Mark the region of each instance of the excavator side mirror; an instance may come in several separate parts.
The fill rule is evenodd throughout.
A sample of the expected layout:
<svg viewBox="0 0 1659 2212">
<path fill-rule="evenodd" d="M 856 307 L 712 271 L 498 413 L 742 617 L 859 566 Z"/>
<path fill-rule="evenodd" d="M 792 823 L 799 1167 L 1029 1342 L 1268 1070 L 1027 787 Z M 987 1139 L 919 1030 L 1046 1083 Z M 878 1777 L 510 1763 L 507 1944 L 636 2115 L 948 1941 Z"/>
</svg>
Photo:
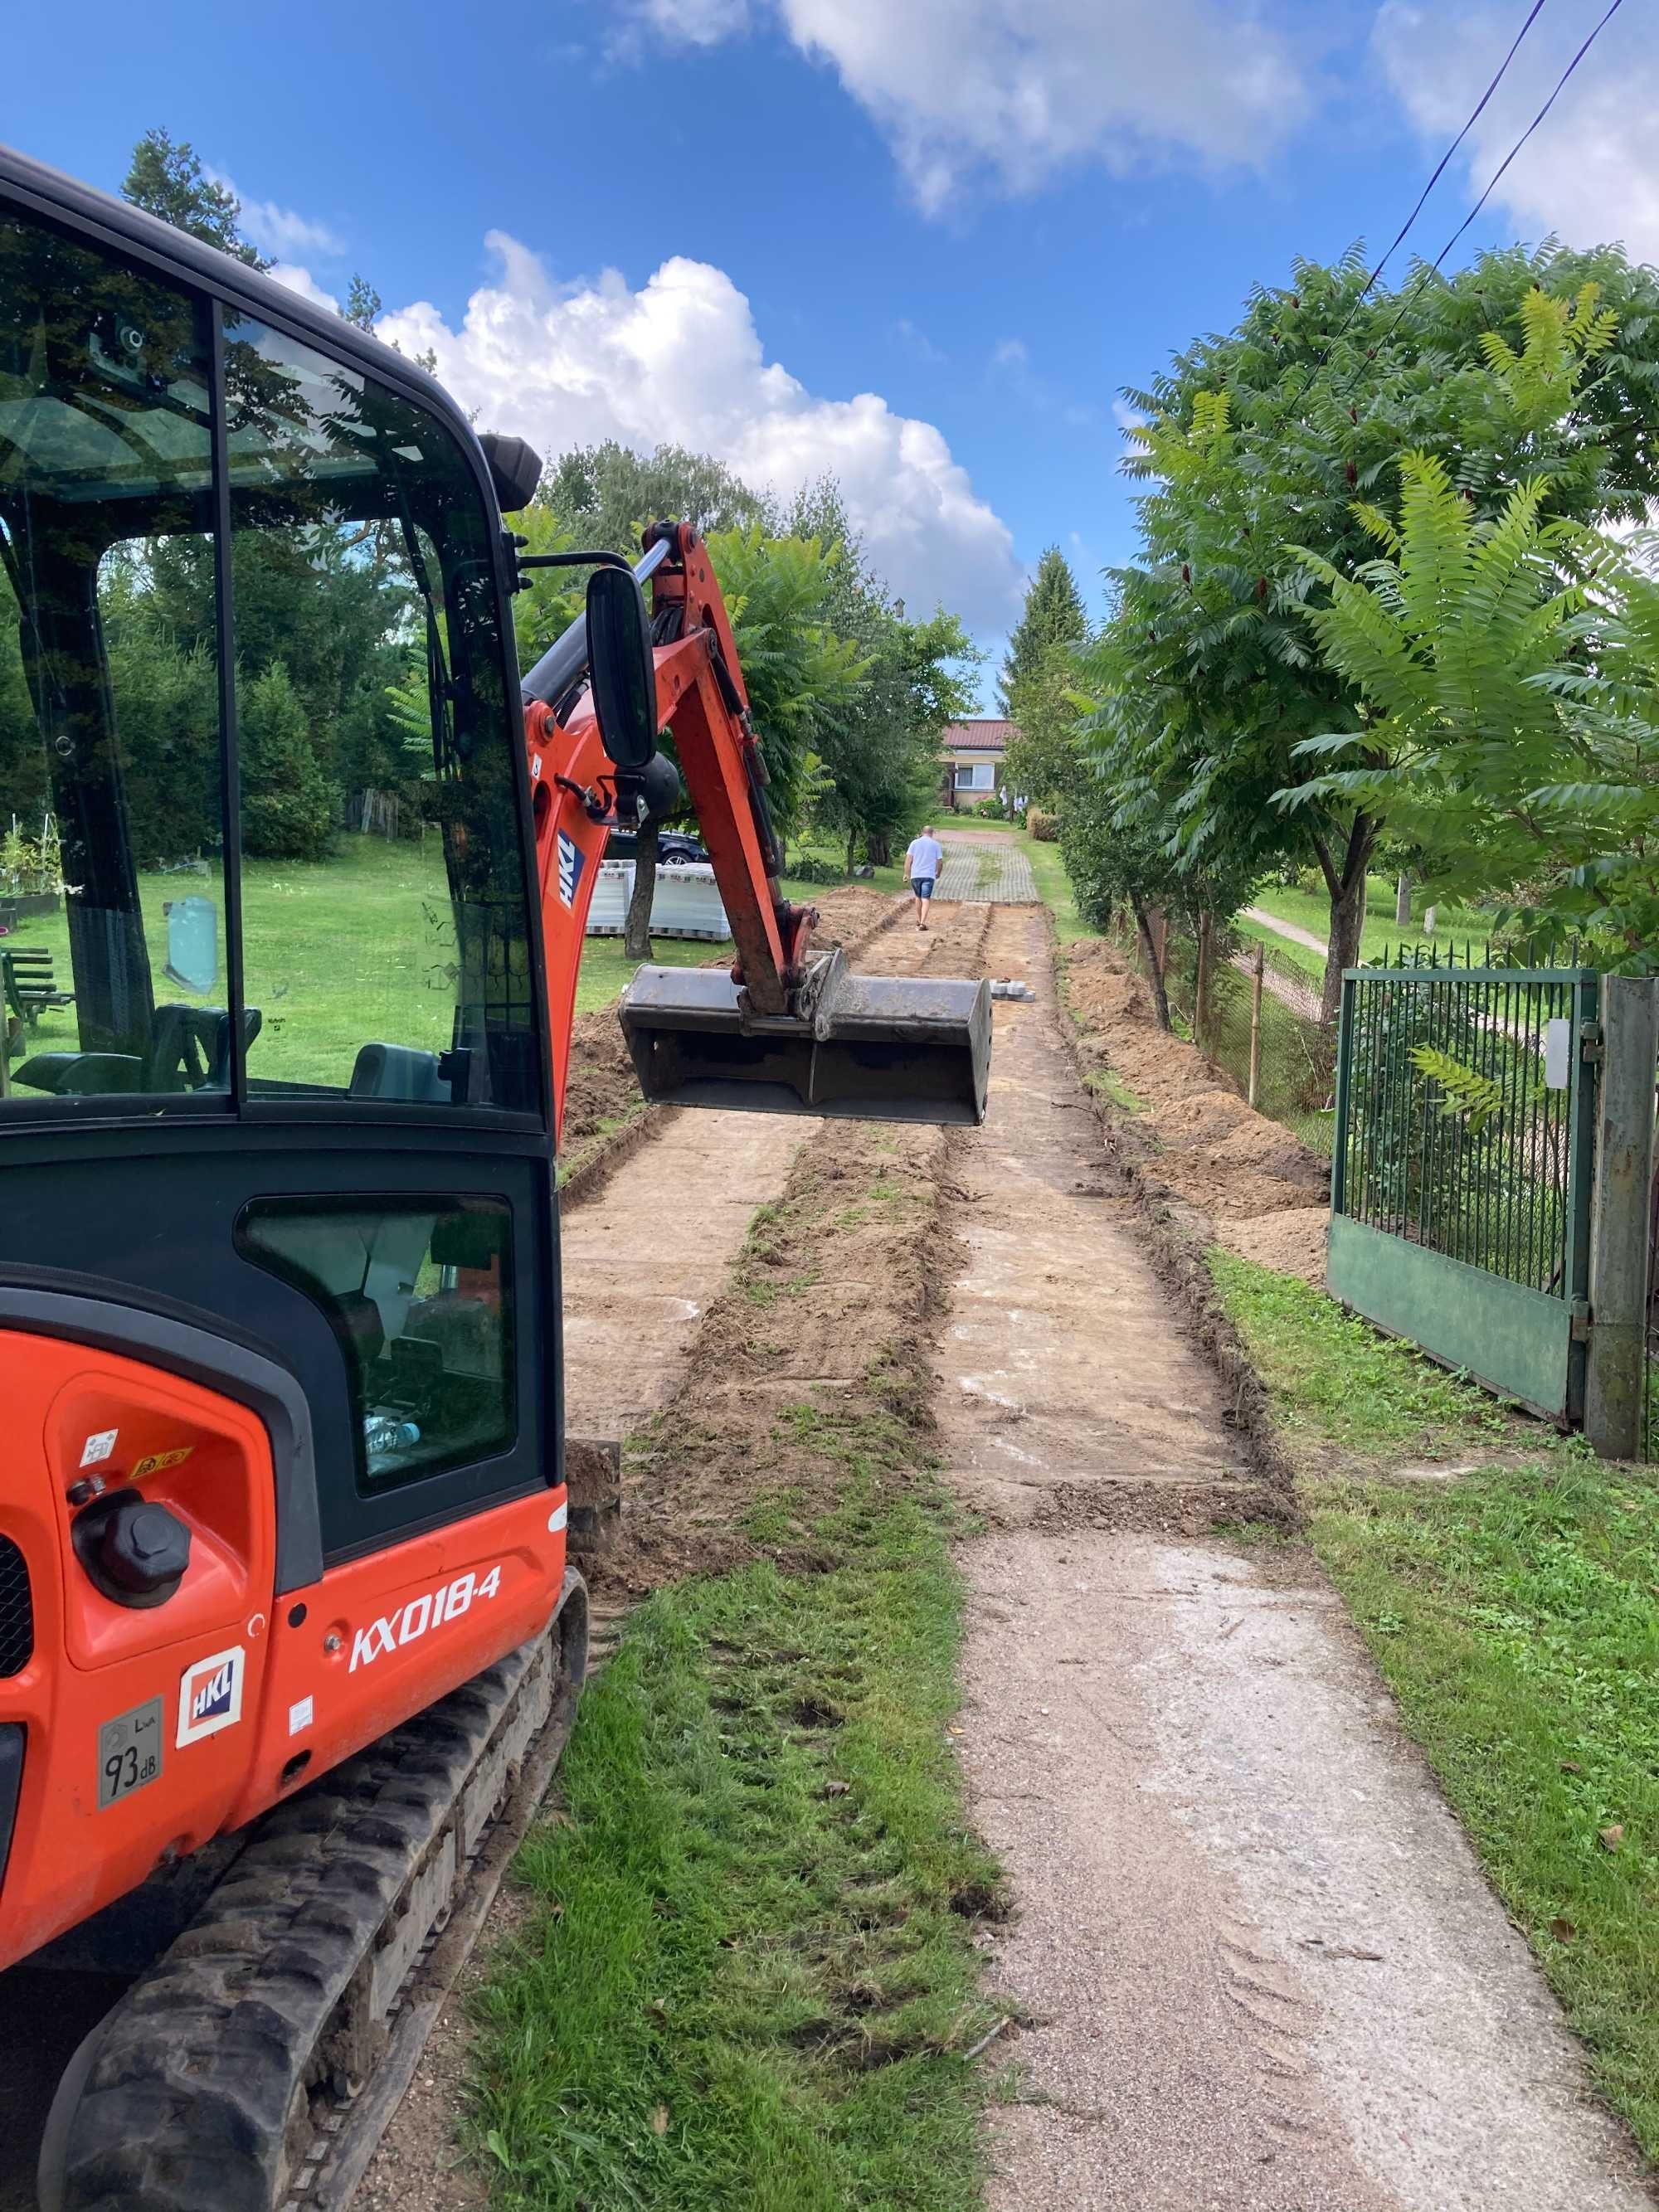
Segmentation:
<svg viewBox="0 0 1659 2212">
<path fill-rule="evenodd" d="M 586 590 L 586 642 L 593 702 L 601 738 L 607 756 L 618 769 L 628 772 L 643 769 L 656 751 L 659 731 L 653 656 L 643 593 L 630 570 L 607 565 L 593 571 Z"/>
</svg>

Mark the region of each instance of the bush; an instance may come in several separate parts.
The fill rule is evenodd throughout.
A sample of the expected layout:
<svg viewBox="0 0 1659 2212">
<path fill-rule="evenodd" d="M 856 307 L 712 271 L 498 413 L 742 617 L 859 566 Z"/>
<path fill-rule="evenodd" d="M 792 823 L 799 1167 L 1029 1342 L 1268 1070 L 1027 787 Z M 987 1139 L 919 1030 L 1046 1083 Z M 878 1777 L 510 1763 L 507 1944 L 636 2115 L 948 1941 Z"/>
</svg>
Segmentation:
<svg viewBox="0 0 1659 2212">
<path fill-rule="evenodd" d="M 1027 809 L 1025 825 L 1035 841 L 1048 842 L 1058 842 L 1058 815 L 1032 806 Z"/>
<path fill-rule="evenodd" d="M 994 796 L 977 802 L 970 810 L 975 815 L 1002 820 L 1006 818 L 1006 811 L 1001 798 Z"/>
<path fill-rule="evenodd" d="M 846 871 L 836 860 L 809 851 L 799 851 L 787 861 L 785 872 L 793 880 L 819 884 L 838 884 L 846 880 Z"/>
</svg>

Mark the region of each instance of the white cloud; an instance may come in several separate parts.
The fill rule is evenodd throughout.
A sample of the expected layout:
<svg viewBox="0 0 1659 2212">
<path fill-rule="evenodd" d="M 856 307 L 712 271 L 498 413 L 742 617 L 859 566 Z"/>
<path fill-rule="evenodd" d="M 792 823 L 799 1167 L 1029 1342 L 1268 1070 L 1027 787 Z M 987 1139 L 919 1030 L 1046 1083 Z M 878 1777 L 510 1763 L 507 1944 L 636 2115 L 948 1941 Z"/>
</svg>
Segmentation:
<svg viewBox="0 0 1659 2212">
<path fill-rule="evenodd" d="M 1626 10 L 1613 20 L 1569 81 L 1549 114 L 1500 181 L 1479 223 L 1500 211 L 1530 240 L 1554 232 L 1572 246 L 1621 240 L 1637 260 L 1659 259 L 1659 137 L 1652 125 L 1659 104 L 1659 46 L 1638 29 L 1641 11 Z M 1374 52 L 1410 119 L 1431 145 L 1441 146 L 1455 135 L 1499 64 L 1515 33 L 1510 10 L 1481 3 L 1453 15 L 1444 7 L 1385 0 L 1373 30 Z M 1454 190 L 1443 183 L 1408 243 L 1429 257 L 1437 252 L 1541 106 L 1596 16 L 1582 9 L 1558 20 L 1546 12 L 1526 40 L 1449 173 Z"/>
<path fill-rule="evenodd" d="M 943 365 L 949 356 L 908 318 L 902 318 L 893 325 L 892 335 L 897 343 L 915 360 L 926 366 L 934 367 Z"/>
<path fill-rule="evenodd" d="M 635 15 L 656 32 L 704 46 L 758 23 L 776 21 L 802 52 L 830 67 L 885 134 L 915 197 L 928 214 L 941 214 L 965 187 L 988 177 L 1009 191 L 1031 191 L 1063 167 L 1093 161 L 1121 175 L 1179 159 L 1218 168 L 1260 164 L 1294 129 L 1309 106 L 1305 74 L 1291 41 L 1262 18 L 1258 6 L 1227 0 L 636 0 Z"/>
<path fill-rule="evenodd" d="M 1146 428 L 1146 418 L 1121 398 L 1115 398 L 1111 404 L 1111 412 L 1120 429 L 1128 435 L 1136 435 Z"/>
<path fill-rule="evenodd" d="M 994 370 L 1018 371 L 1030 368 L 1029 349 L 1024 341 L 1017 337 L 1000 340 L 994 349 L 991 357 L 991 365 Z"/>
<path fill-rule="evenodd" d="M 269 273 L 275 280 L 316 306 L 338 311 L 339 300 L 319 283 L 308 269 L 302 265 L 279 261 L 271 265 Z"/>
<path fill-rule="evenodd" d="M 1018 611 L 1019 575 L 1008 528 L 981 498 L 933 423 L 897 414 L 875 392 L 842 399 L 815 396 L 781 364 L 767 362 L 747 300 L 718 267 L 676 256 L 635 291 L 615 270 L 580 286 L 559 286 L 535 254 L 507 234 L 492 231 L 486 241 L 501 263 L 499 281 L 473 292 L 458 330 L 425 301 L 383 317 L 377 329 L 412 356 L 433 350 L 439 376 L 486 427 L 524 435 L 548 458 L 569 446 L 613 438 L 641 452 L 671 441 L 714 454 L 757 489 L 770 486 L 784 495 L 825 472 L 834 473 L 875 565 L 918 614 L 941 600 L 973 628 L 1000 628 Z"/>
<path fill-rule="evenodd" d="M 241 204 L 238 226 L 243 235 L 264 255 L 276 262 L 293 264 L 304 257 L 333 261 L 347 252 L 347 242 L 332 226 L 271 202 L 248 199 L 226 173 L 206 166 L 204 173 L 210 181 L 230 191 Z"/>
<path fill-rule="evenodd" d="M 684 43 L 702 46 L 714 45 L 749 27 L 748 0 L 640 0 L 638 15 L 643 27 Z"/>
</svg>

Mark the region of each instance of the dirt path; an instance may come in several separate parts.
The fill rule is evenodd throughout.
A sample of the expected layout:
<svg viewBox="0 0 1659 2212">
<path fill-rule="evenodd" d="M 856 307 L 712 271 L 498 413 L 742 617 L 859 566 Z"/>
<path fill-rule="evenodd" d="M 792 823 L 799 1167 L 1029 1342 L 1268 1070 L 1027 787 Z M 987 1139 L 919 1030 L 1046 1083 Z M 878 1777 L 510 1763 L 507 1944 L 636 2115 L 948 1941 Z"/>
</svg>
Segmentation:
<svg viewBox="0 0 1659 2212">
<path fill-rule="evenodd" d="M 1279 936 L 1323 956 L 1328 956 L 1328 948 L 1327 941 L 1300 926 L 1284 921 L 1259 907 L 1250 906 L 1243 909 L 1245 917 Z"/>
<path fill-rule="evenodd" d="M 1010 1871 L 1015 1913 L 994 1943 L 994 1974 L 1026 2016 L 986 2063 L 1017 2067 L 1012 2100 L 994 2107 L 993 2212 L 1636 2212 L 1652 2204 L 1623 2134 L 1589 2099 L 1582 2055 L 1392 1711 L 1337 1601 L 1299 1547 L 1169 1536 L 1249 1488 L 1211 1383 L 1149 1273 L 1127 1207 L 1106 1194 L 1097 1139 L 1059 1031 L 1047 943 L 1021 916 L 998 915 L 991 964 L 1036 985 L 1036 1004 L 1000 1007 L 990 1121 L 957 1152 L 967 1259 L 946 1316 L 940 1397 L 948 1464 L 961 1489 L 999 1522 L 962 1550 L 971 1594 L 962 1746 L 975 1820 Z"/>
<path fill-rule="evenodd" d="M 1039 909 L 999 908 L 986 952 L 990 972 L 1032 982 L 1036 1001 L 997 1006 L 990 1120 L 962 1152 L 963 1199 L 955 1225 L 969 1252 L 942 1346 L 940 1415 L 946 1453 L 958 1483 L 975 1504 L 1005 1525 L 1107 1520 L 1117 1524 L 1207 1528 L 1215 1517 L 1244 1518 L 1263 1502 L 1224 1431 L 1218 1384 L 1195 1350 L 1177 1334 L 1139 1236 L 1139 1215 L 1099 1160 L 1091 1112 L 1059 1031 L 1047 927 Z"/>
</svg>

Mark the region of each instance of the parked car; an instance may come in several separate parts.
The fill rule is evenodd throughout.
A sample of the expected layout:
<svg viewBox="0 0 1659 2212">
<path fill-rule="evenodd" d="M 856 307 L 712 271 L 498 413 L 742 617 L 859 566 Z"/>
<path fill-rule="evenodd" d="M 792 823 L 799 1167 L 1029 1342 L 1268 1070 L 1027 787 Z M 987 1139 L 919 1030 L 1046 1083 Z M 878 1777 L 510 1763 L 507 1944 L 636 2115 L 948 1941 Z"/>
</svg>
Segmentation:
<svg viewBox="0 0 1659 2212">
<path fill-rule="evenodd" d="M 708 854 L 696 836 L 673 829 L 659 831 L 659 865 L 708 865 Z M 618 831 L 612 833 L 607 843 L 605 860 L 632 861 L 637 854 L 637 836 L 634 832 Z"/>
</svg>

